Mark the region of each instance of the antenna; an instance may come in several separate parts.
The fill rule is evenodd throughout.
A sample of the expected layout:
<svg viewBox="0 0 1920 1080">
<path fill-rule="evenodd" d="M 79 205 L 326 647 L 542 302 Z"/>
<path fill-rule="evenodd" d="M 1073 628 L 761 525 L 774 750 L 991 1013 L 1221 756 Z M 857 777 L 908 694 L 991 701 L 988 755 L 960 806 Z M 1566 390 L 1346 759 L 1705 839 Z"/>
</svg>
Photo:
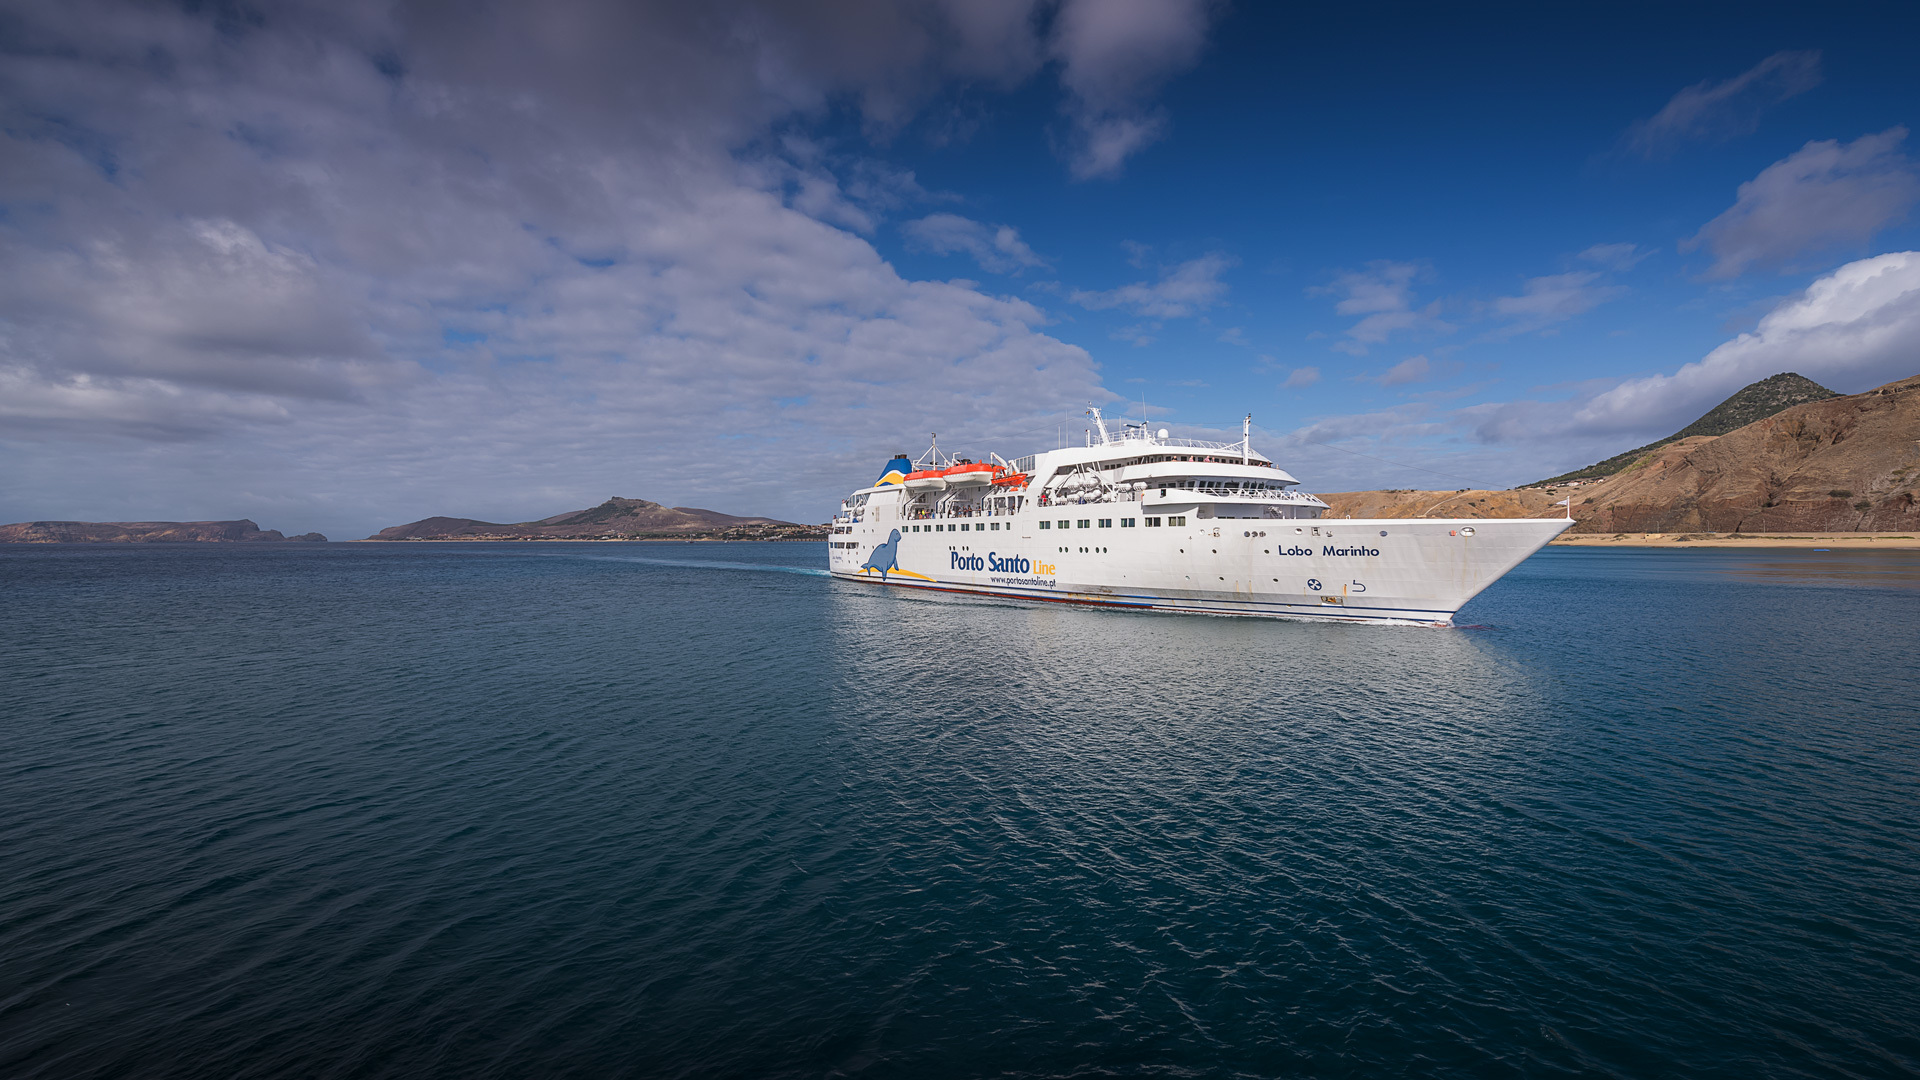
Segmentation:
<svg viewBox="0 0 1920 1080">
<path fill-rule="evenodd" d="M 1251 415 L 1249 412 L 1243 422 L 1243 464 L 1249 464 L 1250 454 L 1250 435 Z"/>
</svg>

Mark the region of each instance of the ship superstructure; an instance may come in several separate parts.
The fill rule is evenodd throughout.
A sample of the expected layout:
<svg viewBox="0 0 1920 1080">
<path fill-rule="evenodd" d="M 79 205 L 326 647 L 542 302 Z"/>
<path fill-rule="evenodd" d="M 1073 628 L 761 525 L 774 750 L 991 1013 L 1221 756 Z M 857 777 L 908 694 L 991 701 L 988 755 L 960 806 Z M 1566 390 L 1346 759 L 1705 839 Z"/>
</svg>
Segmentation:
<svg viewBox="0 0 1920 1080">
<path fill-rule="evenodd" d="M 1141 422 L 1111 431 L 1098 409 L 1088 409 L 1094 423 L 1084 444 L 1011 460 L 942 457 L 936 439 L 918 461 L 897 455 L 875 483 L 848 496 L 831 524 L 830 568 L 835 577 L 902 587 L 1149 610 L 1446 625 L 1462 605 L 1572 524 L 1562 519 L 1357 519 L 1325 517 L 1327 503 L 1299 489 L 1299 481 L 1251 447 L 1250 416 L 1241 441 L 1226 443 L 1174 438 Z"/>
</svg>

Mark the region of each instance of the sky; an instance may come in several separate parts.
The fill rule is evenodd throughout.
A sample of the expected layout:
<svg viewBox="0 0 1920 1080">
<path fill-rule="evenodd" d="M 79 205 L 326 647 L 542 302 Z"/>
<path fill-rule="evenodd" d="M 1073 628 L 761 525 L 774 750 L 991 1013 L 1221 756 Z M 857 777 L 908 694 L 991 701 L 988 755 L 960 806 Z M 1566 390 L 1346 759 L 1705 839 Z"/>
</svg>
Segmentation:
<svg viewBox="0 0 1920 1080">
<path fill-rule="evenodd" d="M 265 527 L 347 539 L 433 514 L 524 521 L 623 497 L 818 523 L 897 451 L 1020 455 L 1084 439 L 1087 405 L 1195 437 L 1235 438 L 1250 412 L 1255 444 L 1312 489 L 1508 487 L 1577 467 L 1674 432 L 1750 381 L 1789 370 L 1848 393 L 1920 373 L 1920 172 L 1912 127 L 1920 121 L 1920 10 L 1910 5 L 1264 5 L 1186 0 L 720 0 L 704 4 L 552 0 L 536 3 L 5 3 L 0 18 L 0 521 L 254 519 Z"/>
</svg>

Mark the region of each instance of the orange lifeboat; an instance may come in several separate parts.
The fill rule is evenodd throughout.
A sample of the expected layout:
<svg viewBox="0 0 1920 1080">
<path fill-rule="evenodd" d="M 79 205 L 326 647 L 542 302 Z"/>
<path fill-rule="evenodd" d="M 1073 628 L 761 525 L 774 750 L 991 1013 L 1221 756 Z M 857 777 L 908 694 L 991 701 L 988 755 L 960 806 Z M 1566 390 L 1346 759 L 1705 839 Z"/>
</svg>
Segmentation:
<svg viewBox="0 0 1920 1080">
<path fill-rule="evenodd" d="M 927 469 L 910 472 L 905 476 L 903 484 L 909 491 L 938 491 L 946 489 L 948 482 L 944 475 L 944 470 L 936 469 Z"/>
<path fill-rule="evenodd" d="M 991 481 L 993 485 L 1005 488 L 1009 490 L 1016 490 L 1026 487 L 1031 478 L 1030 474 L 1004 471 Z"/>
<path fill-rule="evenodd" d="M 982 486 L 992 483 L 998 475 L 1005 471 L 1002 467 L 987 463 L 961 462 L 943 471 L 943 476 L 948 487 L 957 488 Z"/>
</svg>

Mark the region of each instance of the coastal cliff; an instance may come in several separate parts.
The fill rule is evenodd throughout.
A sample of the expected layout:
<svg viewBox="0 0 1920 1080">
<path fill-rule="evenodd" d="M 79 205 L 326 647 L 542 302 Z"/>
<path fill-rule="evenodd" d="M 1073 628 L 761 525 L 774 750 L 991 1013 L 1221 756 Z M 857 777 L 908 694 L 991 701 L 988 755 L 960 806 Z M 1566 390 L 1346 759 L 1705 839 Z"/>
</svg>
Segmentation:
<svg viewBox="0 0 1920 1080">
<path fill-rule="evenodd" d="M 1321 495 L 1335 517 L 1552 517 L 1560 500 L 1572 497 L 1576 534 L 1661 533 L 1909 532 L 1920 528 L 1920 375 L 1859 394 L 1816 400 L 1786 408 L 1721 435 L 1689 435 L 1642 452 L 1609 477 L 1503 491 L 1372 491 Z"/>
<path fill-rule="evenodd" d="M 310 533 L 289 537 L 276 530 L 263 530 L 252 520 L 240 519 L 231 521 L 167 522 L 107 522 L 35 521 L 0 526 L 0 543 L 162 543 L 185 542 L 327 542 L 324 534 Z"/>
<path fill-rule="evenodd" d="M 599 540 L 658 539 L 823 539 L 825 529 L 760 517 L 737 517 L 699 508 L 667 507 L 651 501 L 614 497 L 591 509 L 573 511 L 534 521 L 508 524 L 441 516 L 383 529 L 367 539 L 380 541 L 437 540 Z"/>
</svg>

